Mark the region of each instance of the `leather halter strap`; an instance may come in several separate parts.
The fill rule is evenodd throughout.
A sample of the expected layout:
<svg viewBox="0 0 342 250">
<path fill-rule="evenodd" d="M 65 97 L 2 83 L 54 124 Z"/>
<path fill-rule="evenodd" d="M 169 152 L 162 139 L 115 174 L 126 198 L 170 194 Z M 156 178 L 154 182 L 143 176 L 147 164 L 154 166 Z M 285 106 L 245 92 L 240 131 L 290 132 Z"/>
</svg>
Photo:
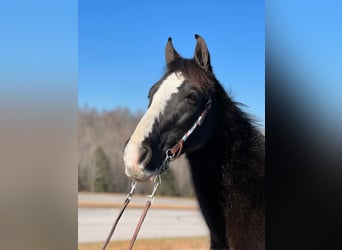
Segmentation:
<svg viewBox="0 0 342 250">
<path fill-rule="evenodd" d="M 173 160 L 179 157 L 182 151 L 184 142 L 185 142 L 198 126 L 202 125 L 203 122 L 211 107 L 211 103 L 212 103 L 211 97 L 210 97 L 204 108 L 204 109 L 200 115 L 189 130 L 185 133 L 181 139 L 171 148 L 167 150 L 166 154 L 169 156 L 170 160 Z"/>
</svg>

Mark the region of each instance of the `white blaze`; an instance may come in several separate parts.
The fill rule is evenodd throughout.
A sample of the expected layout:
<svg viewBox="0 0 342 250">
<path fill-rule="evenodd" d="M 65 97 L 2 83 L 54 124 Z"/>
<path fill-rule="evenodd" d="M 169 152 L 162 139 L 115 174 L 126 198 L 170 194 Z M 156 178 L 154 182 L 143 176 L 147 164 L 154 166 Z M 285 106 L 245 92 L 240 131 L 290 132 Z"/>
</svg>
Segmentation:
<svg viewBox="0 0 342 250">
<path fill-rule="evenodd" d="M 177 93 L 178 89 L 185 80 L 184 76 L 180 72 L 176 72 L 171 74 L 163 81 L 154 95 L 152 102 L 150 106 L 138 124 L 129 141 L 125 149 L 123 159 L 124 157 L 125 167 L 133 167 L 138 164 L 139 156 L 139 150 L 144 139 L 152 132 L 153 126 L 155 122 L 164 111 L 168 101 L 171 99 L 172 94 Z M 139 166 L 141 170 L 144 166 Z"/>
</svg>

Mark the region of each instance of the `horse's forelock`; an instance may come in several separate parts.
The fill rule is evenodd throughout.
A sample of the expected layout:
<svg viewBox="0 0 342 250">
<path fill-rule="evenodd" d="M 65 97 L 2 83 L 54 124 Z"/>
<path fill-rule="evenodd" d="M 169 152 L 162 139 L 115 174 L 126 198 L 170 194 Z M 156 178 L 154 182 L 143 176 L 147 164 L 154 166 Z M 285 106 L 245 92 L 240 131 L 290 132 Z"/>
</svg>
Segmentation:
<svg viewBox="0 0 342 250">
<path fill-rule="evenodd" d="M 212 93 L 215 87 L 215 84 L 217 81 L 215 77 L 212 72 L 209 72 L 204 70 L 196 64 L 196 62 L 192 59 L 184 59 L 180 58 L 175 60 L 171 62 L 167 65 L 168 68 L 167 75 L 172 73 L 173 72 L 182 72 L 185 78 L 190 82 L 204 94 L 208 96 Z"/>
</svg>

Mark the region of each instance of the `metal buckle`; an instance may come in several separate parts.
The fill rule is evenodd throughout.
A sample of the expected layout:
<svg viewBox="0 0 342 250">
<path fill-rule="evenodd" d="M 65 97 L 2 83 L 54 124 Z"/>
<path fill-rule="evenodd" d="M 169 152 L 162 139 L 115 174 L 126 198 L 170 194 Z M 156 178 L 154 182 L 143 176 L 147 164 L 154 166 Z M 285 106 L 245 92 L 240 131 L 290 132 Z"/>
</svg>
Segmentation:
<svg viewBox="0 0 342 250">
<path fill-rule="evenodd" d="M 126 199 L 131 200 L 132 197 L 136 187 L 137 182 L 133 179 L 132 180 L 131 185 L 131 189 L 129 193 L 128 194 Z"/>
<path fill-rule="evenodd" d="M 158 187 L 161 183 L 161 178 L 160 174 L 158 175 L 154 178 L 154 185 L 153 190 L 151 194 L 147 196 L 147 201 L 150 201 L 152 203 L 154 200 L 154 196 L 156 191 Z"/>
<path fill-rule="evenodd" d="M 166 152 L 166 159 L 170 161 L 171 160 L 175 159 L 176 155 L 175 153 L 173 154 L 171 153 L 171 149 L 168 149 Z"/>
</svg>

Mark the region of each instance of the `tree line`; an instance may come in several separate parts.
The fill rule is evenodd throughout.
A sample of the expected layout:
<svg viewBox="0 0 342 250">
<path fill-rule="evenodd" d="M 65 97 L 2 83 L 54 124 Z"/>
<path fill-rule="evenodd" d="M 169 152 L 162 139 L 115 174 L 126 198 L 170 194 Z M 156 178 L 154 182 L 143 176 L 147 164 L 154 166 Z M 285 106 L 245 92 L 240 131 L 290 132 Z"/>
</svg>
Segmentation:
<svg viewBox="0 0 342 250">
<path fill-rule="evenodd" d="M 109 111 L 100 111 L 96 109 L 84 107 L 78 109 L 78 191 L 105 192 L 121 192 L 126 193 L 129 189 L 131 180 L 125 174 L 124 169 L 124 165 L 122 157 L 124 144 L 131 134 L 142 116 L 142 112 L 133 113 L 129 110 L 124 108 L 119 108 Z M 158 189 L 158 195 L 191 196 L 194 194 L 191 182 L 188 164 L 185 157 L 181 157 L 172 163 L 169 169 L 162 174 L 162 183 Z M 150 193 L 153 183 L 138 183 L 136 192 L 143 194 Z"/>
</svg>

